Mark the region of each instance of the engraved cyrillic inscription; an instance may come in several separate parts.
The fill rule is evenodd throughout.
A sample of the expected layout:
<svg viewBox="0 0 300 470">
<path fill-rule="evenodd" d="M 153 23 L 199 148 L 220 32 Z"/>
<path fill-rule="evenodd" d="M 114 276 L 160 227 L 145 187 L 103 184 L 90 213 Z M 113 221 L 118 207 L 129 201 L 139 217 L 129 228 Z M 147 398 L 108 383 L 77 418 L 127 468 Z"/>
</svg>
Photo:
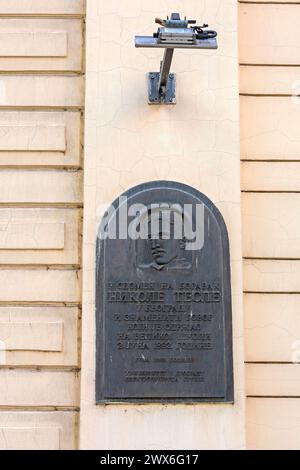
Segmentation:
<svg viewBox="0 0 300 470">
<path fill-rule="evenodd" d="M 154 402 L 159 401 L 200 401 L 233 402 L 233 392 L 231 330 L 231 304 L 229 251 L 226 227 L 220 214 L 215 207 L 207 198 L 191 188 L 171 182 L 156 182 L 137 187 L 127 193 L 126 208 L 127 212 L 124 220 L 124 200 L 118 202 L 103 224 L 105 231 L 99 233 L 97 249 L 97 391 L 96 396 L 97 402 L 132 401 Z M 192 224 L 192 229 L 186 230 L 187 219 Z M 191 244 L 189 234 L 193 234 L 195 243 Z M 185 213 L 185 202 L 191 209 Z M 106 236 L 107 232 L 114 233 L 113 237 Z M 138 214 L 134 220 L 129 217 Z"/>
</svg>

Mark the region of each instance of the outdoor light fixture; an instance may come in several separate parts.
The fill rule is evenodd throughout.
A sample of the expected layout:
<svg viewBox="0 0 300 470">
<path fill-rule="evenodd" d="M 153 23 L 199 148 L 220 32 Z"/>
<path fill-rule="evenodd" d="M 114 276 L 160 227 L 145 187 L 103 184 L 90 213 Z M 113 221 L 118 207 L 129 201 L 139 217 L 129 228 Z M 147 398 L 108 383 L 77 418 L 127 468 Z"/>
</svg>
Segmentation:
<svg viewBox="0 0 300 470">
<path fill-rule="evenodd" d="M 170 72 L 173 55 L 175 48 L 198 49 L 218 49 L 216 37 L 218 32 L 205 29 L 209 25 L 196 26 L 196 20 L 181 19 L 179 13 L 172 13 L 171 17 L 164 20 L 156 17 L 155 22 L 163 27 L 158 27 L 158 31 L 151 36 L 135 36 L 135 47 L 158 48 L 165 48 L 163 60 L 161 61 L 160 72 L 150 72 L 148 75 L 148 104 L 176 104 L 176 79 L 174 74 Z"/>
</svg>

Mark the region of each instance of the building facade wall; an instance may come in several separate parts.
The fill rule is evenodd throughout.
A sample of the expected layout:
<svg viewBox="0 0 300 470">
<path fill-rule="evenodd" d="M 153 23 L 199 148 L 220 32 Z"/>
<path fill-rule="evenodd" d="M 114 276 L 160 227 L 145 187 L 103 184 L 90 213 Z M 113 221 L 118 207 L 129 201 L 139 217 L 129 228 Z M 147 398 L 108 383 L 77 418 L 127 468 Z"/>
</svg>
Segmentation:
<svg viewBox="0 0 300 470">
<path fill-rule="evenodd" d="M 245 344 L 247 411 L 247 447 L 251 449 L 299 449 L 300 379 L 299 359 L 300 355 L 300 324 L 299 320 L 300 294 L 299 274 L 300 270 L 299 242 L 300 238 L 299 208 L 300 172 L 300 142 L 299 134 L 300 112 L 300 79 L 299 56 L 300 40 L 299 25 L 300 5 L 295 1 L 281 2 L 244 1 L 239 3 L 239 41 L 241 124 L 242 196 L 244 275 Z"/>
<path fill-rule="evenodd" d="M 299 213 L 300 111 L 299 23 L 300 6 L 298 1 L 260 1 L 132 0 L 0 0 L 0 407 L 0 449 L 177 448 L 300 449 L 299 431 L 300 285 Z M 95 405 L 95 253 L 96 231 L 105 207 L 124 191 L 140 183 L 158 179 L 167 179 L 189 184 L 207 195 L 221 210 L 229 231 L 232 272 L 234 344 L 235 405 Z M 155 17 L 168 15 L 173 10 L 208 23 L 219 32 L 219 51 L 175 51 L 173 70 L 177 75 L 177 105 L 173 107 L 151 107 L 147 106 L 146 73 L 158 70 L 161 52 L 134 49 L 134 34 L 153 34 Z M 85 82 L 85 45 L 86 50 L 87 78 Z"/>
<path fill-rule="evenodd" d="M 0 449 L 76 449 L 78 430 L 80 337 L 81 277 L 82 177 L 82 117 L 84 87 L 83 78 L 84 63 L 83 58 L 84 4 L 82 0 L 56 0 L 47 2 L 43 0 L 0 0 L 0 286 Z"/>
<path fill-rule="evenodd" d="M 83 286 L 82 365 L 80 428 L 80 449 L 123 449 L 146 448 L 175 449 L 244 448 L 244 379 L 242 287 L 240 185 L 238 72 L 237 47 L 237 4 L 228 0 L 204 2 L 193 0 L 176 1 L 132 0 L 111 1 L 87 0 L 85 157 L 84 190 Z M 231 255 L 234 343 L 235 405 L 95 405 L 95 248 L 97 228 L 105 208 L 124 191 L 140 183 L 158 179 L 174 180 L 193 186 L 208 196 L 218 207 L 224 216 L 229 232 Z M 149 107 L 147 103 L 146 73 L 158 69 L 162 51 L 135 50 L 134 34 L 153 34 L 155 15 L 164 17 L 172 11 L 178 11 L 216 27 L 220 34 L 218 51 L 176 51 L 173 71 L 177 73 L 178 101 L 175 107 Z"/>
</svg>

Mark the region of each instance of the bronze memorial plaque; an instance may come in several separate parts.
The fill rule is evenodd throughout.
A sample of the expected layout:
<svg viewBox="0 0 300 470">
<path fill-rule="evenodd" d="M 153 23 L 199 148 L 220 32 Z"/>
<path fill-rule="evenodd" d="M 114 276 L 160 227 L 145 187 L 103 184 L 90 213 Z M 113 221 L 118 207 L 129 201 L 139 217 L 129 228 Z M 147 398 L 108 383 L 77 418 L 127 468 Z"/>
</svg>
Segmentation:
<svg viewBox="0 0 300 470">
<path fill-rule="evenodd" d="M 139 403 L 156 402 L 233 402 L 232 322 L 229 243 L 226 226 L 220 212 L 208 198 L 193 188 L 179 183 L 163 181 L 155 181 L 132 188 L 115 201 L 104 216 L 98 233 L 96 268 L 96 403 L 131 402 Z"/>
</svg>

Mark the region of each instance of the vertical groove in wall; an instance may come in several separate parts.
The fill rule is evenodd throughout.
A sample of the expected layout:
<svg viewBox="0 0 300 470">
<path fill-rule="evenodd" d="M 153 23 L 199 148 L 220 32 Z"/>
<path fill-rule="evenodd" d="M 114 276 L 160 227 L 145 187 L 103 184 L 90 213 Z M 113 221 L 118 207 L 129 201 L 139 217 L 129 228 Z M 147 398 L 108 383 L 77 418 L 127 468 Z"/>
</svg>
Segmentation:
<svg viewBox="0 0 300 470">
<path fill-rule="evenodd" d="M 82 72 L 84 76 L 84 84 L 83 103 L 85 103 L 85 75 L 86 53 L 86 22 L 85 17 L 82 20 Z M 80 166 L 82 169 L 84 175 L 84 133 L 85 111 L 84 105 L 81 114 L 80 142 Z M 82 335 L 82 287 L 81 289 L 81 305 L 79 310 L 78 333 L 78 363 L 80 369 L 81 367 L 81 357 Z M 80 262 L 82 267 L 83 247 L 83 231 L 84 209 L 84 204 L 81 213 L 79 237 L 78 243 L 80 248 L 79 250 Z M 80 435 L 80 411 L 77 416 L 76 431 L 76 448 L 79 449 Z M 81 389 L 79 385 L 78 403 L 80 403 L 81 396 L 80 393 Z M 81 386 L 80 376 L 79 378 L 79 383 Z M 85 3 L 85 9 L 86 7 L 86 0 Z M 83 185 L 84 178 L 82 182 Z"/>
</svg>

